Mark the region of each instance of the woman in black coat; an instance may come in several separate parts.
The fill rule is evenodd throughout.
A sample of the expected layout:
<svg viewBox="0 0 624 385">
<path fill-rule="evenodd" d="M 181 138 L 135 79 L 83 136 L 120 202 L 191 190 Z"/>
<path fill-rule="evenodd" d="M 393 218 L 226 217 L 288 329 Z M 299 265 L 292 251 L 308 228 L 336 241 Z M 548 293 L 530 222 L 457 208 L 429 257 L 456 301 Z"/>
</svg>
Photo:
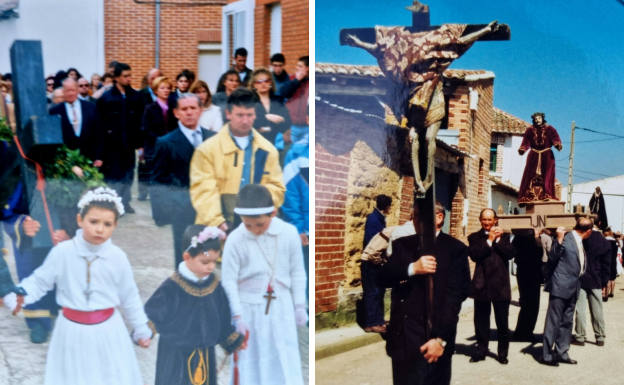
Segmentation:
<svg viewBox="0 0 624 385">
<path fill-rule="evenodd" d="M 250 89 L 256 93 L 259 99 L 259 103 L 255 106 L 256 118 L 254 125 L 257 131 L 273 144 L 275 144 L 275 139 L 278 133 L 283 133 L 291 128 L 291 119 L 288 109 L 284 106 L 282 98 L 275 95 L 275 87 L 272 75 L 266 68 L 258 68 L 252 74 L 251 80 L 249 84 Z"/>
<path fill-rule="evenodd" d="M 153 158 L 155 149 L 155 143 L 157 138 L 166 134 L 174 129 L 176 122 L 173 116 L 173 112 L 167 103 L 169 95 L 171 91 L 171 84 L 168 78 L 162 76 L 154 79 L 151 87 L 157 97 L 156 101 L 146 106 L 144 111 L 142 125 L 143 147 L 143 155 L 148 173 L 151 168 L 151 162 Z"/>
</svg>

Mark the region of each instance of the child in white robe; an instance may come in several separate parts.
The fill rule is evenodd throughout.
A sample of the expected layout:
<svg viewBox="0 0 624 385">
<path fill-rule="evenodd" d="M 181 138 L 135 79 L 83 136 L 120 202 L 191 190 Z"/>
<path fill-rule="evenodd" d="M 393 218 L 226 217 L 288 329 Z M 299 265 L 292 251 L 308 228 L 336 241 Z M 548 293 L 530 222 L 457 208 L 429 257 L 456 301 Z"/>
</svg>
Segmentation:
<svg viewBox="0 0 624 385">
<path fill-rule="evenodd" d="M 239 352 L 238 370 L 240 385 L 303 385 L 296 326 L 305 325 L 307 321 L 306 298 L 305 293 L 306 281 L 300 237 L 296 227 L 275 217 L 276 211 L 269 191 L 262 185 L 249 184 L 240 190 L 235 211 L 241 218 L 242 222 L 228 237 L 225 244 L 222 262 L 222 283 L 229 299 L 234 323 L 241 334 L 249 333 L 247 349 Z"/>
<path fill-rule="evenodd" d="M 56 301 L 62 308 L 54 326 L 46 361 L 45 385 L 109 385 L 144 385 L 138 363 L 128 331 L 118 309 L 122 311 L 125 318 L 132 328 L 132 339 L 142 347 L 148 347 L 152 336 L 128 259 L 125 253 L 111 242 L 110 238 L 116 226 L 118 217 L 124 212 L 121 200 L 113 189 L 101 187 L 86 192 L 78 203 L 79 213 L 76 219 L 80 228 L 73 239 L 62 242 L 52 248 L 42 265 L 20 283 L 26 294 L 24 300 L 25 304 L 33 303 L 56 285 Z M 15 301 L 8 295 L 4 303 L 11 309 L 15 308 Z"/>
</svg>

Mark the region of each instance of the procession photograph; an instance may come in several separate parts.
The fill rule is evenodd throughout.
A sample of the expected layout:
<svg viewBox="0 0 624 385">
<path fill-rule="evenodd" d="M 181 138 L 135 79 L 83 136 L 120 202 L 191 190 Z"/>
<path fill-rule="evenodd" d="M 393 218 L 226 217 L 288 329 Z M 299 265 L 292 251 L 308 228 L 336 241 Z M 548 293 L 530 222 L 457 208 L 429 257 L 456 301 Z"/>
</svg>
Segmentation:
<svg viewBox="0 0 624 385">
<path fill-rule="evenodd" d="M 301 385 L 309 383 L 309 138 L 309 4 L 307 0 L 94 0 L 0 0 L 0 311 L 0 384 L 45 385 L 188 385 Z"/>
<path fill-rule="evenodd" d="M 314 354 L 315 383 L 324 385 L 539 384 L 622 384 L 620 369 L 624 340 L 620 325 L 624 322 L 624 288 L 621 283 L 624 218 L 624 177 L 622 144 L 624 120 L 624 56 L 619 48 L 624 1 L 612 0 L 593 3 L 578 1 L 476 1 L 424 0 L 338 2 L 321 0 L 315 1 L 314 240 L 315 249 Z"/>
</svg>

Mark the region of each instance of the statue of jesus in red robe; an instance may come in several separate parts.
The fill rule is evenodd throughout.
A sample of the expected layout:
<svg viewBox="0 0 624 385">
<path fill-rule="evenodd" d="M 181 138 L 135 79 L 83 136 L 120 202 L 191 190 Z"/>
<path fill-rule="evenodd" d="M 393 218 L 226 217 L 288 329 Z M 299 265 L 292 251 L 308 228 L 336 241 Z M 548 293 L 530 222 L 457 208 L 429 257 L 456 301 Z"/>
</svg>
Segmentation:
<svg viewBox="0 0 624 385">
<path fill-rule="evenodd" d="M 561 152 L 562 146 L 561 141 L 555 128 L 547 124 L 546 125 L 545 114 L 541 112 L 537 112 L 532 115 L 533 125 L 527 128 L 524 134 L 522 143 L 518 151 L 521 156 L 524 152 L 529 151 L 519 191 L 518 198 L 518 203 L 528 203 L 537 201 L 556 200 L 555 191 L 555 160 L 551 147 L 554 146 Z"/>
</svg>

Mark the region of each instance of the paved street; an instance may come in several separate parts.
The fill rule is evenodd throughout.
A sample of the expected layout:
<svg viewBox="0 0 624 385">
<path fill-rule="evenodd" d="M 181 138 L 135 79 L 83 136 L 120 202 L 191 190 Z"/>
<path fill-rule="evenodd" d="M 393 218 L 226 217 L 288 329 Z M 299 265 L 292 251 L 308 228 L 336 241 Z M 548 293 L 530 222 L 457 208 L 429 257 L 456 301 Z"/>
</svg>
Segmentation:
<svg viewBox="0 0 624 385">
<path fill-rule="evenodd" d="M 132 205 L 136 210 L 136 214 L 128 215 L 120 219 L 118 227 L 113 235 L 113 241 L 127 253 L 134 270 L 135 278 L 139 288 L 141 297 L 145 302 L 162 281 L 166 279 L 173 271 L 172 240 L 170 226 L 159 228 L 153 224 L 149 202 L 139 202 L 133 200 Z M 48 344 L 33 345 L 29 340 L 28 330 L 21 316 L 13 317 L 6 308 L 0 307 L 0 385 L 42 385 Z M 148 349 L 135 348 L 141 367 L 145 384 L 153 384 L 158 341 L 156 337 Z M 300 350 L 305 382 L 307 383 L 308 373 L 308 328 L 299 328 Z M 229 384 L 229 368 L 227 364 L 219 373 L 219 384 Z M 7 260 L 14 273 L 14 260 L 11 254 Z M 219 353 L 218 367 L 223 360 L 223 355 Z"/>
<path fill-rule="evenodd" d="M 452 385 L 459 385 L 527 385 L 532 384 L 601 385 L 624 384 L 624 372 L 622 368 L 622 353 L 624 349 L 624 281 L 620 278 L 616 284 L 616 296 L 604 304 L 607 334 L 605 347 L 599 347 L 594 344 L 593 331 L 588 323 L 589 341 L 584 347 L 572 346 L 570 350 L 570 356 L 579 361 L 579 365 L 568 365 L 562 364 L 558 367 L 548 367 L 540 364 L 536 361 L 541 355 L 542 342 L 532 345 L 528 343 L 511 342 L 508 366 L 501 365 L 494 359 L 489 357 L 484 361 L 477 363 L 468 363 L 474 340 L 473 312 L 470 310 L 463 313 L 458 326 L 457 351 L 453 359 Z M 316 361 L 316 385 L 379 385 L 392 384 L 391 361 L 386 355 L 384 342 L 380 342 Z M 548 299 L 546 293 L 542 293 L 540 311 L 536 332 L 542 332 Z M 519 308 L 511 305 L 509 326 L 514 329 Z M 496 352 L 496 341 L 489 346 L 491 352 Z M 492 314 L 491 329 L 495 326 Z M 517 301 L 517 291 L 512 298 Z"/>
</svg>

